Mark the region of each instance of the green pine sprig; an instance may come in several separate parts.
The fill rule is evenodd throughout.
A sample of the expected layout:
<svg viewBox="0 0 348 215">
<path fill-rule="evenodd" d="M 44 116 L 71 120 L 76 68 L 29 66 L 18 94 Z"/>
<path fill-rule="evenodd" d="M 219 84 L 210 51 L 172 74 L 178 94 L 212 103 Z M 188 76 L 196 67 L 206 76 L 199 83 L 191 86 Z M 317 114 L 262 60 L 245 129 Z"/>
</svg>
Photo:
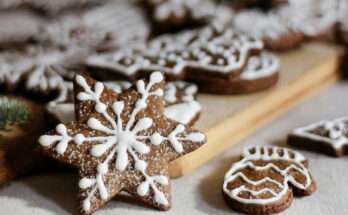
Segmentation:
<svg viewBox="0 0 348 215">
<path fill-rule="evenodd" d="M 11 125 L 18 125 L 20 126 L 24 124 L 29 120 L 32 113 L 31 109 L 26 105 L 18 100 L 9 98 L 4 96 L 0 96 L 0 130 L 2 130 Z"/>
</svg>

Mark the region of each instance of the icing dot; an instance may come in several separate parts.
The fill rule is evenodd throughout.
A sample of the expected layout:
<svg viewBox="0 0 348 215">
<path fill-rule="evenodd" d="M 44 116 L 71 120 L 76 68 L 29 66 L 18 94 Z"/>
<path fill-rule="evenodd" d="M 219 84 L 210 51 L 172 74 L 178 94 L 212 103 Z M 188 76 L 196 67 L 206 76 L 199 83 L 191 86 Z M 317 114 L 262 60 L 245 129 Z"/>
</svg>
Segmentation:
<svg viewBox="0 0 348 215">
<path fill-rule="evenodd" d="M 161 72 L 155 72 L 151 74 L 150 81 L 156 83 L 163 81 L 163 76 Z"/>
<path fill-rule="evenodd" d="M 98 113 L 102 113 L 106 111 L 107 106 L 103 103 L 97 103 L 95 107 L 95 108 Z"/>
<path fill-rule="evenodd" d="M 135 167 L 136 169 L 140 171 L 145 172 L 147 165 L 147 163 L 146 162 L 142 160 L 138 160 L 137 162 L 136 160 Z"/>
<path fill-rule="evenodd" d="M 92 186 L 95 182 L 96 181 L 91 179 L 85 178 L 84 178 L 80 180 L 79 183 L 79 187 L 82 189 L 86 189 Z"/>
<path fill-rule="evenodd" d="M 83 134 L 77 134 L 76 136 L 75 134 L 74 141 L 75 143 L 79 145 L 83 143 L 85 140 L 85 138 Z"/>
<path fill-rule="evenodd" d="M 68 131 L 67 130 L 64 124 L 59 124 L 58 126 L 57 124 L 56 131 L 60 134 L 64 134 Z"/>
<path fill-rule="evenodd" d="M 163 139 L 163 138 L 159 133 L 155 133 L 151 136 L 150 140 L 153 145 L 160 145 L 162 143 Z"/>
</svg>

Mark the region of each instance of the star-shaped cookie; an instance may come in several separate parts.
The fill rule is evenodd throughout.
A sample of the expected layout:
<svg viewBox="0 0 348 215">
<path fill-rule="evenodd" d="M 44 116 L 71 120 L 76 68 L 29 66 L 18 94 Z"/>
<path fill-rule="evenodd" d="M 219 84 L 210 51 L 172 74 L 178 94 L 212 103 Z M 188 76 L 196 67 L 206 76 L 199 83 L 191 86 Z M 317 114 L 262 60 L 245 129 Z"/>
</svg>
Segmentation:
<svg viewBox="0 0 348 215">
<path fill-rule="evenodd" d="M 348 117 L 344 117 L 329 121 L 322 121 L 303 127 L 295 129 L 288 137 L 288 144 L 291 145 L 315 151 L 323 152 L 323 153 L 338 157 L 348 153 Z"/>
<path fill-rule="evenodd" d="M 74 166 L 79 169 L 79 193 L 81 209 L 81 214 L 90 214 L 104 205 L 121 191 L 125 191 L 137 198 L 154 207 L 163 210 L 170 209 L 171 201 L 168 168 L 169 162 L 196 149 L 206 142 L 206 138 L 204 134 L 169 119 L 164 116 L 163 98 L 164 78 L 160 72 L 153 72 L 148 81 L 139 80 L 134 88 L 129 89 L 119 94 L 91 78 L 77 75 L 75 79 L 75 107 L 77 120 L 66 124 L 59 124 L 56 129 L 40 137 L 39 141 L 45 153 L 60 161 Z"/>
</svg>

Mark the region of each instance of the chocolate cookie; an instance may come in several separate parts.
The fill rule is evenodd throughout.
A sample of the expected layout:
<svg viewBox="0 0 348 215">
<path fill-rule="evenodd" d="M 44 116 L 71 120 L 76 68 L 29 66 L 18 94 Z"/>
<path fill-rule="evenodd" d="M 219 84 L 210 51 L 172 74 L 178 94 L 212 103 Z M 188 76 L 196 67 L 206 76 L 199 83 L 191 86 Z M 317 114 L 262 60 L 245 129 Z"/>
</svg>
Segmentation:
<svg viewBox="0 0 348 215">
<path fill-rule="evenodd" d="M 312 124 L 308 126 L 295 129 L 288 137 L 288 144 L 294 146 L 307 149 L 324 153 L 329 155 L 338 157 L 348 153 L 348 118 L 340 118 L 332 121 L 323 121 L 316 123 Z"/>
<path fill-rule="evenodd" d="M 304 34 L 296 29 L 288 25 L 288 21 L 282 18 L 280 15 L 273 11 L 269 12 L 266 12 L 258 10 L 244 10 L 235 15 L 233 22 L 233 26 L 237 29 L 249 35 L 263 40 L 265 44 L 266 48 L 277 51 L 289 50 L 298 46 L 304 41 Z M 253 26 L 252 28 L 249 26 Z"/>
<path fill-rule="evenodd" d="M 78 75 L 75 80 L 75 105 L 77 120 L 67 124 L 59 124 L 56 129 L 40 137 L 39 141 L 45 153 L 55 159 L 73 166 L 79 169 L 79 194 L 81 210 L 81 214 L 91 214 L 103 206 L 121 191 L 125 191 L 149 205 L 162 210 L 170 209 L 171 202 L 168 167 L 169 162 L 200 147 L 206 140 L 205 135 L 184 125 L 168 119 L 164 115 L 163 98 L 164 76 L 158 72 L 153 72 L 147 82 L 139 80 L 134 88 L 124 91 L 120 95 L 103 84 L 90 78 Z"/>
<path fill-rule="evenodd" d="M 238 211 L 249 214 L 268 214 L 277 213 L 282 211 L 289 207 L 293 199 L 293 195 L 305 196 L 313 193 L 316 189 L 316 185 L 307 167 L 308 163 L 304 156 L 297 152 L 283 148 L 263 146 L 256 146 L 245 150 L 241 160 L 233 164 L 230 170 L 226 173 L 223 185 L 223 194 L 228 205 Z"/>
<path fill-rule="evenodd" d="M 163 36 L 152 41 L 143 49 L 132 49 L 123 50 L 113 53 L 92 56 L 87 60 L 87 64 L 92 72 L 97 75 L 110 74 L 114 74 L 118 78 L 133 80 L 139 77 L 146 76 L 150 71 L 155 70 L 163 72 L 169 80 L 178 79 L 182 80 L 186 79 L 200 84 L 203 90 L 216 87 L 220 83 L 226 83 L 223 85 L 228 85 L 244 71 L 249 61 L 250 56 L 256 56 L 256 58 L 265 59 L 261 62 L 271 62 L 267 59 L 275 59 L 275 57 L 269 58 L 269 54 L 263 55 L 259 54 L 263 51 L 263 42 L 253 38 L 226 28 L 210 26 L 197 31 L 189 31 L 173 36 Z M 263 89 L 274 84 L 277 75 L 274 75 L 272 80 L 260 85 L 246 92 L 255 91 L 259 89 Z M 236 91 L 243 93 L 245 88 L 243 83 L 241 89 L 237 86 L 239 82 L 235 85 L 230 87 L 234 90 L 229 90 L 217 92 L 227 94 L 231 92 Z M 201 83 L 206 80 L 211 84 L 204 86 Z M 251 60 L 252 64 L 255 64 L 255 60 Z M 209 90 L 206 92 L 213 92 L 213 90 Z M 277 74 L 274 71 L 269 73 Z M 251 71 L 246 74 L 251 74 Z"/>
</svg>

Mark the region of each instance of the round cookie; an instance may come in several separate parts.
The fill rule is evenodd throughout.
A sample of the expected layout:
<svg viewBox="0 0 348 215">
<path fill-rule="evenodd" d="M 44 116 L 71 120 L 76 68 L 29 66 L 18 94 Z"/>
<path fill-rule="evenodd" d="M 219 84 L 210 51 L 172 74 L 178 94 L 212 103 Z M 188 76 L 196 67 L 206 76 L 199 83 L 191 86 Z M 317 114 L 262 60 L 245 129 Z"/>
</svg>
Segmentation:
<svg viewBox="0 0 348 215">
<path fill-rule="evenodd" d="M 281 51 L 290 49 L 294 48 L 298 46 L 303 42 L 304 38 L 304 34 L 301 32 L 294 29 L 287 25 L 287 21 L 283 19 L 275 11 L 267 12 L 256 10 L 246 10 L 240 12 L 236 14 L 233 20 L 233 26 L 237 29 L 249 35 L 263 40 L 265 44 L 266 48 L 277 51 Z M 252 28 L 249 26 L 253 26 Z"/>
<path fill-rule="evenodd" d="M 337 15 L 338 1 L 314 0 L 292 0 L 288 6 L 281 7 L 278 12 L 283 19 L 288 21 L 289 26 L 293 29 L 302 32 L 307 38 L 312 39 L 316 39 L 333 41 L 335 37 L 335 29 L 337 21 Z"/>
<path fill-rule="evenodd" d="M 255 214 L 264 215 L 281 212 L 290 206 L 293 199 L 293 195 L 304 196 L 314 193 L 316 189 L 316 184 L 307 167 L 309 163 L 302 154 L 289 149 L 267 146 L 254 146 L 256 147 L 247 148 L 243 153 L 241 160 L 233 164 L 226 174 L 223 185 L 223 194 L 227 204 L 236 210 L 248 214 Z"/>
</svg>

